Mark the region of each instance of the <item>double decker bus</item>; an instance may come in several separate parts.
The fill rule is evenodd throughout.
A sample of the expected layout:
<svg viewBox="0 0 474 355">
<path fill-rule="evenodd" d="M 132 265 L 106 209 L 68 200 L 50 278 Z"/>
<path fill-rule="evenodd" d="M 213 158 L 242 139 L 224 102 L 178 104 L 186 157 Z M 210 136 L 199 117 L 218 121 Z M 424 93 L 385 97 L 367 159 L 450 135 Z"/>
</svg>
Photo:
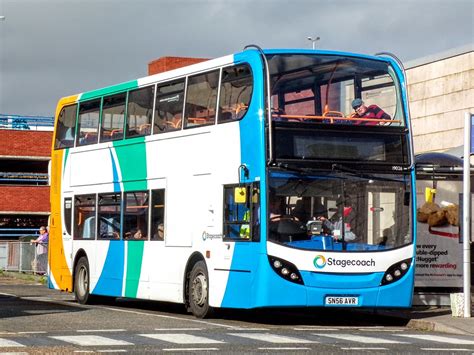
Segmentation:
<svg viewBox="0 0 474 355">
<path fill-rule="evenodd" d="M 398 60 L 388 55 L 371 56 L 320 50 L 264 50 L 251 45 L 240 53 L 61 99 L 57 105 L 52 152 L 49 287 L 74 292 L 79 303 L 86 303 L 97 296 L 125 297 L 182 303 L 197 317 L 207 317 L 214 308 L 233 308 L 330 306 L 347 307 L 410 307 L 413 293 L 415 244 L 413 152 L 404 71 Z M 355 115 L 362 106 L 376 115 Z"/>
</svg>

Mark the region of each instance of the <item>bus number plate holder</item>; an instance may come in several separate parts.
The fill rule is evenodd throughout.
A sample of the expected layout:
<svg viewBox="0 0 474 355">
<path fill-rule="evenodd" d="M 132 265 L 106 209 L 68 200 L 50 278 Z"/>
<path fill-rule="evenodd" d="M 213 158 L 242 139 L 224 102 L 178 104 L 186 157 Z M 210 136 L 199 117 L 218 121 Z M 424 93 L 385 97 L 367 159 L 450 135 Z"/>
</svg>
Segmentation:
<svg viewBox="0 0 474 355">
<path fill-rule="evenodd" d="M 325 305 L 330 306 L 359 306 L 359 297 L 353 296 L 328 296 L 326 297 L 325 298 Z"/>
</svg>

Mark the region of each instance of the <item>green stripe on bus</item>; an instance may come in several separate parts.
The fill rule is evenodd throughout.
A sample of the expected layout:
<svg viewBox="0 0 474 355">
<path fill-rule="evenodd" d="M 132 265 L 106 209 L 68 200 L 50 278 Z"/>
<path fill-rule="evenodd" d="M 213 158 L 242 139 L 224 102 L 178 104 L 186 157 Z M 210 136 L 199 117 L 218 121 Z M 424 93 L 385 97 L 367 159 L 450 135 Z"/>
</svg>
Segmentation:
<svg viewBox="0 0 474 355">
<path fill-rule="evenodd" d="M 147 190 L 147 163 L 146 154 L 145 137 L 137 137 L 133 144 L 125 144 L 119 141 L 114 142 L 114 146 L 118 160 L 121 174 L 124 191 L 128 191 Z"/>
<path fill-rule="evenodd" d="M 139 283 L 143 258 L 144 245 L 144 241 L 129 241 L 127 250 L 127 268 L 126 279 L 125 292 L 124 296 L 134 298 L 137 296 L 138 287 Z"/>
<path fill-rule="evenodd" d="M 137 88 L 138 86 L 138 81 L 136 80 L 132 80 L 134 81 L 131 81 L 99 89 L 83 93 L 82 94 L 80 98 L 80 101 L 82 101 L 114 93 L 121 92 L 131 89 Z"/>
<path fill-rule="evenodd" d="M 70 151 L 68 147 L 67 149 L 66 147 L 64 155 L 64 160 L 63 169 L 61 175 L 63 179 L 64 177 L 66 167 L 67 159 L 68 159 L 69 151 Z"/>
</svg>

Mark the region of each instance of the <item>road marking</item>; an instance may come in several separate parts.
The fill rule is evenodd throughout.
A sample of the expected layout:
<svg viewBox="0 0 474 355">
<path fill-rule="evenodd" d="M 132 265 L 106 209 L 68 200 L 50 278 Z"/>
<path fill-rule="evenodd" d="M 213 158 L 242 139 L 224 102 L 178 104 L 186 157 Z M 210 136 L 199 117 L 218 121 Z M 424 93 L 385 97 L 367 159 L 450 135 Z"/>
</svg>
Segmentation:
<svg viewBox="0 0 474 355">
<path fill-rule="evenodd" d="M 210 325 L 227 328 L 228 329 L 239 329 L 240 327 L 225 325 L 217 323 L 210 322 L 193 319 L 189 318 L 181 317 L 171 316 L 156 314 L 133 311 L 121 309 L 109 307 L 95 306 L 97 308 L 101 308 L 114 311 L 121 312 L 130 313 L 140 315 L 150 316 L 169 319 L 174 319 L 182 321 L 191 322 L 195 322 L 197 323 Z"/>
<path fill-rule="evenodd" d="M 300 327 L 302 328 L 297 327 L 295 328 L 293 328 L 293 330 L 298 331 L 313 331 L 317 330 L 330 331 L 337 331 L 340 329 L 338 328 L 334 328 L 316 327 Z"/>
<path fill-rule="evenodd" d="M 177 344 L 220 344 L 225 342 L 212 339 L 188 334 L 178 333 L 170 333 L 168 334 L 138 334 L 141 336 L 153 339 L 160 340 Z"/>
<path fill-rule="evenodd" d="M 286 351 L 303 350 L 311 350 L 311 348 L 303 347 L 265 347 L 261 347 L 257 348 L 260 350 L 273 351 L 278 351 L 278 350 L 282 351 Z"/>
<path fill-rule="evenodd" d="M 219 349 L 217 348 L 164 348 L 166 349 L 162 349 L 162 351 L 166 351 L 170 352 L 179 351 L 179 352 L 184 351 L 189 351 L 193 352 L 200 351 L 219 351 Z"/>
<path fill-rule="evenodd" d="M 16 297 L 22 299 L 28 300 L 39 301 L 58 304 L 73 307 L 91 309 L 97 308 L 110 310 L 120 312 L 130 313 L 140 315 L 150 316 L 169 319 L 174 319 L 183 321 L 192 322 L 214 326 L 218 327 L 222 327 L 233 330 L 234 329 L 238 330 L 240 327 L 233 326 L 216 323 L 200 320 L 182 317 L 170 316 L 127 310 L 110 307 L 100 306 L 97 305 L 93 306 L 87 305 L 83 305 L 76 303 L 72 303 L 66 298 L 62 300 L 48 297 L 21 297 L 14 295 L 4 294 L 6 295 Z"/>
<path fill-rule="evenodd" d="M 299 338 L 284 336 L 275 335 L 268 333 L 227 333 L 233 336 L 247 338 L 266 342 L 275 343 L 316 343 L 313 341 Z"/>
<path fill-rule="evenodd" d="M 107 349 L 105 350 L 97 350 L 97 352 L 102 353 L 112 353 L 123 352 L 127 352 L 127 350 L 123 349 Z"/>
<path fill-rule="evenodd" d="M 82 330 L 77 330 L 75 331 L 81 333 L 92 332 L 124 332 L 127 330 L 123 329 L 86 329 Z"/>
<path fill-rule="evenodd" d="M 435 335 L 415 334 L 396 334 L 396 336 L 402 337 L 406 337 L 410 338 L 419 339 L 438 342 L 445 343 L 461 345 L 472 345 L 474 344 L 474 340 L 469 340 L 450 337 L 440 336 Z"/>
<path fill-rule="evenodd" d="M 341 350 L 356 350 L 360 351 L 375 350 L 389 350 L 388 348 L 378 347 L 341 347 Z"/>
<path fill-rule="evenodd" d="M 231 330 L 235 331 L 269 331 L 269 329 L 267 328 L 238 328 L 234 329 Z"/>
<path fill-rule="evenodd" d="M 23 332 L 19 332 L 16 334 L 45 334 L 48 332 L 44 331 L 27 331 Z"/>
<path fill-rule="evenodd" d="M 420 350 L 433 351 L 448 351 L 452 352 L 461 351 L 468 351 L 468 352 L 472 351 L 472 349 L 454 348 L 420 348 Z"/>
<path fill-rule="evenodd" d="M 362 331 L 371 332 L 403 332 L 406 330 L 400 329 L 375 329 L 359 328 L 358 330 Z"/>
<path fill-rule="evenodd" d="M 0 338 L 0 348 L 3 347 L 23 347 L 26 346 L 19 343 L 8 339 Z"/>
<path fill-rule="evenodd" d="M 90 335 L 79 335 L 77 336 L 51 336 L 51 338 L 66 342 L 82 346 L 104 346 L 125 345 L 134 345 L 134 344 L 121 340 L 117 340 L 100 336 Z"/>
<path fill-rule="evenodd" d="M 158 331 L 191 331 L 204 330 L 201 328 L 156 328 L 153 330 Z"/>
<path fill-rule="evenodd" d="M 333 338 L 340 340 L 344 340 L 354 342 L 359 342 L 369 344 L 381 344 L 379 343 L 386 344 L 404 344 L 405 342 L 377 338 L 373 337 L 369 337 L 349 334 L 331 334 L 313 333 L 314 335 Z"/>
</svg>

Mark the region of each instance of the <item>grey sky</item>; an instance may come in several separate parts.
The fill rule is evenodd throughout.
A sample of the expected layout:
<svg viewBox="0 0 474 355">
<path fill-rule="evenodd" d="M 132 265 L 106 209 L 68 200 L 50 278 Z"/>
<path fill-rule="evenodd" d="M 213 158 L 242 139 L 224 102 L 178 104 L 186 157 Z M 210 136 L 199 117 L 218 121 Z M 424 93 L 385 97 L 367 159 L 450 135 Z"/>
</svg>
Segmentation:
<svg viewBox="0 0 474 355">
<path fill-rule="evenodd" d="M 311 48 L 307 36 L 321 36 L 317 48 L 358 52 L 371 54 L 385 50 L 395 53 L 404 61 L 411 60 L 472 43 L 474 36 L 474 0 L 366 0 L 362 1 L 336 0 L 224 0 L 195 0 L 0 0 L 0 15 L 6 16 L 5 21 L 0 21 L 0 114 L 53 115 L 57 101 L 61 97 L 145 76 L 148 62 L 162 56 L 187 56 L 212 58 L 240 51 L 247 44 L 253 43 L 265 48 Z"/>
</svg>

